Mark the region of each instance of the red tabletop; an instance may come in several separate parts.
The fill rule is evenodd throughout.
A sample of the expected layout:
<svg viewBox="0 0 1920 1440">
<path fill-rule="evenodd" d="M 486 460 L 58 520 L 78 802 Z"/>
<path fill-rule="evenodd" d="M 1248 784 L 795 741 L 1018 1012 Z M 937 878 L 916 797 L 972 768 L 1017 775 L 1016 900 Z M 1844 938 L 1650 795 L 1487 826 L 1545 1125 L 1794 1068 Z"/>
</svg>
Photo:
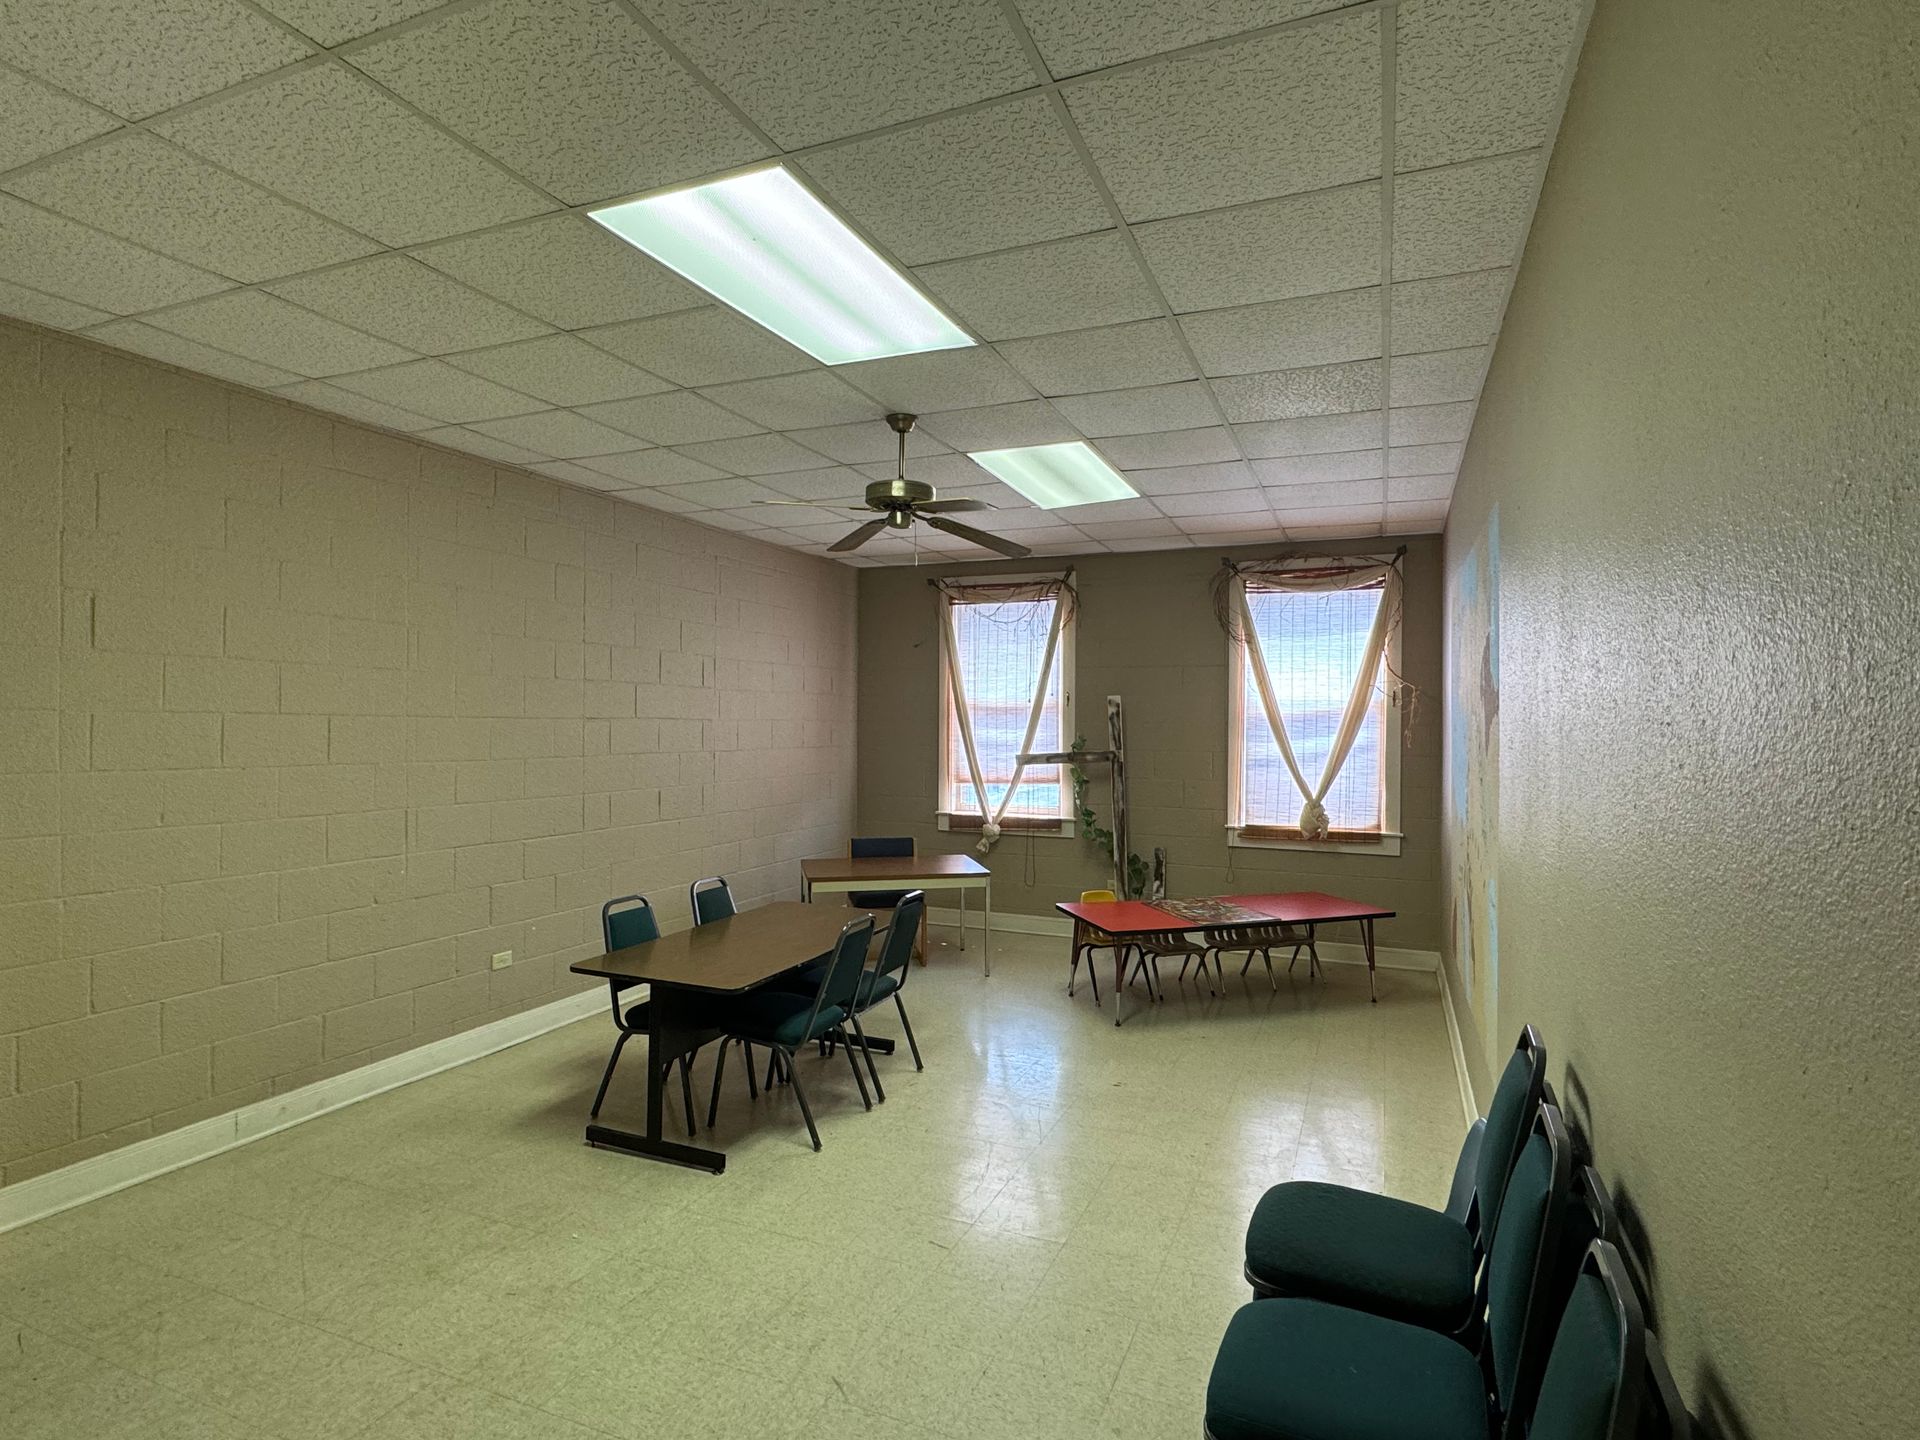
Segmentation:
<svg viewBox="0 0 1920 1440">
<path fill-rule="evenodd" d="M 1057 902 L 1055 909 L 1111 935 L 1169 934 L 1241 927 L 1231 922 L 1189 920 L 1142 901 L 1109 901 L 1105 902 Z M 1260 912 L 1271 921 L 1317 924 L 1391 918 L 1396 911 L 1320 892 L 1287 892 L 1216 897 Z"/>
</svg>

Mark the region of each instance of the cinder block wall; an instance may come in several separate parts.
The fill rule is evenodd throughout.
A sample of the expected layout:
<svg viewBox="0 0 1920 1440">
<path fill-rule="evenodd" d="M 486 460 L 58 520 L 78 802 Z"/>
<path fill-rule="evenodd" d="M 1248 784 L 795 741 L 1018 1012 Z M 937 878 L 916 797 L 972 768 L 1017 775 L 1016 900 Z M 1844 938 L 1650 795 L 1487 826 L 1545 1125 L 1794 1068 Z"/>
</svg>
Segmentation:
<svg viewBox="0 0 1920 1440">
<path fill-rule="evenodd" d="M 646 891 L 676 920 L 690 879 L 723 871 L 746 899 L 794 892 L 799 855 L 844 847 L 853 809 L 853 572 L 33 328 L 0 323 L 0 981 L 0 1180 L 10 1183 L 577 991 L 565 964 L 598 948 L 597 906 L 612 893 Z"/>
</svg>

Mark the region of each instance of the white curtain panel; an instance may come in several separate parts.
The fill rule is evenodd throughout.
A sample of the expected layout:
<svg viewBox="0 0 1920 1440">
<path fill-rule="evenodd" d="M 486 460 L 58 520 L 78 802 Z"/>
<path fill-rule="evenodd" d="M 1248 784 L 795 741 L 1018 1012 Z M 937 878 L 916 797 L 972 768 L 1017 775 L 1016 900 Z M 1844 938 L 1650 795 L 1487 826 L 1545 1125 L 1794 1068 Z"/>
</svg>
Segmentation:
<svg viewBox="0 0 1920 1440">
<path fill-rule="evenodd" d="M 1247 573 L 1234 577 L 1234 592 L 1243 645 L 1262 707 L 1280 754 L 1304 801 L 1297 826 L 1305 839 L 1324 839 L 1330 831 L 1324 800 L 1345 763 L 1368 710 L 1393 616 L 1398 613 L 1401 583 L 1398 566 L 1389 562 L 1351 566 L 1288 570 L 1282 567 L 1257 572 L 1258 582 L 1265 587 L 1302 592 L 1321 593 L 1382 586 L 1383 592 L 1349 695 L 1321 776 L 1310 786 L 1292 748 L 1247 599 Z M 1235 796 L 1235 814 L 1240 814 L 1240 797 Z"/>
</svg>

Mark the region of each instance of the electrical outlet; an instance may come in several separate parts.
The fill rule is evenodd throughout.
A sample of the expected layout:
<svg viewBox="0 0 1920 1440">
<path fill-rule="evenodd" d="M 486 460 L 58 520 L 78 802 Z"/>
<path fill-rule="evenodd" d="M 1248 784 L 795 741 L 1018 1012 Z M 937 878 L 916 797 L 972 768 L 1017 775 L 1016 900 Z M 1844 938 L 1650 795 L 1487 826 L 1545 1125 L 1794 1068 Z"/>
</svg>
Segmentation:
<svg viewBox="0 0 1920 1440">
<path fill-rule="evenodd" d="M 498 970 L 509 967 L 513 960 L 513 952 L 509 950 L 493 953 L 491 960 L 491 969 Z"/>
</svg>

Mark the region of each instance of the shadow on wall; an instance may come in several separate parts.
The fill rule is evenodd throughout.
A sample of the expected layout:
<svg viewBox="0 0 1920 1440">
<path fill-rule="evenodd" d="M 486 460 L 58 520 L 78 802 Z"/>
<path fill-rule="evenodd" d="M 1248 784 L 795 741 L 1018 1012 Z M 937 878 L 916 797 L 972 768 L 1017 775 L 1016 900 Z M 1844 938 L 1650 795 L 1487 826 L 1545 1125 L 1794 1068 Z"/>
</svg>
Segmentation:
<svg viewBox="0 0 1920 1440">
<path fill-rule="evenodd" d="M 1693 1416 L 1695 1440 L 1754 1440 L 1754 1435 L 1738 1411 L 1718 1372 L 1709 1364 L 1699 1371 L 1694 1388 Z"/>
</svg>

